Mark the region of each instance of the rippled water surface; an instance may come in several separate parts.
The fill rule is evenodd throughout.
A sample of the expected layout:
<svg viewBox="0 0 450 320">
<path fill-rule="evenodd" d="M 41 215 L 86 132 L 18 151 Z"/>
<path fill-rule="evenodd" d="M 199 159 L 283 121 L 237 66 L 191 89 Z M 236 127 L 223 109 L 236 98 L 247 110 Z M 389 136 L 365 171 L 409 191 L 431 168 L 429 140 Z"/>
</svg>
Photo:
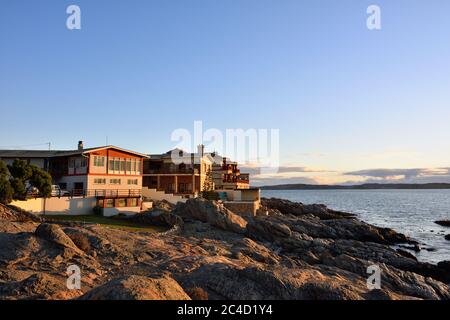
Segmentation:
<svg viewBox="0 0 450 320">
<path fill-rule="evenodd" d="M 442 227 L 433 222 L 437 220 L 450 219 L 450 190 L 272 190 L 262 190 L 262 197 L 276 197 L 307 204 L 318 203 L 324 204 L 333 209 L 357 214 L 362 220 L 371 224 L 382 227 L 388 227 L 405 234 L 420 242 L 422 246 L 434 251 L 423 250 L 415 255 L 420 260 L 434 263 L 444 260 L 450 260 L 450 242 L 444 239 L 445 234 L 450 234 L 450 228 Z"/>
</svg>

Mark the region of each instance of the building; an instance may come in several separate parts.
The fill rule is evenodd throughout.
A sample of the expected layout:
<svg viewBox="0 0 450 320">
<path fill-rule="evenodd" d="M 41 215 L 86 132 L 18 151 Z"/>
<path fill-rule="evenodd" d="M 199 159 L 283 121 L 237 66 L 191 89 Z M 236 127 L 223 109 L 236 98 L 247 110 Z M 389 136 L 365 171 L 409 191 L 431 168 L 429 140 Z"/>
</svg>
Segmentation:
<svg viewBox="0 0 450 320">
<path fill-rule="evenodd" d="M 214 184 L 216 190 L 231 190 L 248 189 L 250 188 L 249 175 L 248 173 L 241 173 L 237 162 L 231 162 L 228 158 L 220 156 L 214 153 L 210 154 L 214 160 L 212 168 L 212 175 Z"/>
<path fill-rule="evenodd" d="M 24 160 L 45 170 L 51 174 L 54 184 L 59 185 L 61 189 L 69 191 L 71 197 L 95 197 L 97 206 L 105 208 L 140 207 L 142 188 L 142 174 L 143 160 L 149 156 L 132 151 L 113 146 L 106 146 L 84 149 L 82 141 L 79 141 L 77 150 L 52 150 L 48 151 L 36 150 L 0 150 L 0 159 L 10 164 L 16 159 Z"/>
<path fill-rule="evenodd" d="M 143 174 L 143 195 L 150 198 L 169 197 L 162 194 L 179 196 L 184 198 L 197 196 L 203 191 L 209 191 L 214 189 L 212 177 L 212 170 L 213 160 L 210 155 L 204 153 L 204 146 L 200 144 L 196 153 L 189 153 L 179 149 L 175 149 L 162 154 L 154 154 L 144 159 Z"/>
</svg>

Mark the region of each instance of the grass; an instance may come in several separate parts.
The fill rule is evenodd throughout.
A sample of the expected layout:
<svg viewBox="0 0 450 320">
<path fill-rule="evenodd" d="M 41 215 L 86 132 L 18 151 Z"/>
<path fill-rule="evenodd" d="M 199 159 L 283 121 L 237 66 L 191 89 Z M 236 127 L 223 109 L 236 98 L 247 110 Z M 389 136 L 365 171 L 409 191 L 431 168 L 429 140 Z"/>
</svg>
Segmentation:
<svg viewBox="0 0 450 320">
<path fill-rule="evenodd" d="M 146 232 L 153 233 L 162 232 L 168 229 L 163 227 L 157 226 L 152 226 L 139 224 L 131 221 L 126 218 L 121 217 L 117 216 L 113 217 L 106 217 L 95 215 L 76 215 L 78 216 L 70 215 L 46 215 L 42 216 L 45 220 L 49 221 L 82 222 L 95 224 L 98 224 L 108 228 L 119 229 L 132 232 Z"/>
</svg>

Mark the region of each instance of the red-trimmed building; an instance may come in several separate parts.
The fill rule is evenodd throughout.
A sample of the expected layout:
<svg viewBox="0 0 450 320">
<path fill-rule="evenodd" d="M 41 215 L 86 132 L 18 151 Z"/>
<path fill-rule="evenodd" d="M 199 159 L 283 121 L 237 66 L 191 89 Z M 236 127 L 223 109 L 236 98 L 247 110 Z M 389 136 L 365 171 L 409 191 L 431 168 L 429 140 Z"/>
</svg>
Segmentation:
<svg viewBox="0 0 450 320">
<path fill-rule="evenodd" d="M 65 151 L 59 150 L 46 151 L 36 150 L 0 150 L 0 159 L 10 164 L 16 159 L 24 160 L 45 169 L 52 175 L 53 183 L 59 185 L 61 189 L 69 191 L 71 195 L 76 196 L 97 197 L 97 205 L 105 208 L 122 207 L 136 207 L 140 206 L 142 187 L 143 160 L 149 157 L 143 154 L 113 146 L 106 146 L 84 149 L 80 140 L 77 150 L 69 150 Z"/>
</svg>

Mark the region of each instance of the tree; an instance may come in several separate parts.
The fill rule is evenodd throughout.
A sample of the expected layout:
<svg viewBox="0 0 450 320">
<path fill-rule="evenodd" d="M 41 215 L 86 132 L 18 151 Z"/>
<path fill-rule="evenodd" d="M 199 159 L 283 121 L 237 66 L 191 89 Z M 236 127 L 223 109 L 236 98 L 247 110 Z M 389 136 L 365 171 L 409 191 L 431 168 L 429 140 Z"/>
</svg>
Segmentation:
<svg viewBox="0 0 450 320">
<path fill-rule="evenodd" d="M 29 180 L 29 184 L 33 187 L 37 188 L 39 190 L 39 194 L 44 197 L 49 197 L 51 196 L 52 188 L 52 178 L 50 174 L 36 166 L 32 165 L 30 165 L 32 172 L 31 176 Z"/>
<path fill-rule="evenodd" d="M 20 160 L 14 160 L 13 164 L 7 166 L 2 162 L 0 162 L 0 201 L 4 203 L 8 203 L 12 200 L 26 200 L 28 193 L 34 188 L 38 190 L 41 197 L 51 197 L 51 192 L 52 178 L 48 173 L 34 165 L 31 165 L 24 161 Z"/>
<path fill-rule="evenodd" d="M 28 192 L 31 188 L 30 184 L 26 185 L 28 181 L 32 175 L 32 169 L 28 163 L 22 160 L 15 159 L 12 165 L 8 165 L 8 169 L 11 176 L 10 181 L 12 187 L 14 191 L 13 195 L 13 199 L 18 200 L 25 200 Z"/>
<path fill-rule="evenodd" d="M 10 177 L 8 169 L 6 165 L 3 161 L 0 160 L 0 203 L 6 204 L 12 201 L 14 191 L 10 183 L 9 178 Z"/>
<path fill-rule="evenodd" d="M 205 179 L 203 183 L 203 191 L 213 191 L 214 187 L 213 176 L 212 178 L 212 173 L 211 169 L 208 169 L 205 173 Z"/>
</svg>

